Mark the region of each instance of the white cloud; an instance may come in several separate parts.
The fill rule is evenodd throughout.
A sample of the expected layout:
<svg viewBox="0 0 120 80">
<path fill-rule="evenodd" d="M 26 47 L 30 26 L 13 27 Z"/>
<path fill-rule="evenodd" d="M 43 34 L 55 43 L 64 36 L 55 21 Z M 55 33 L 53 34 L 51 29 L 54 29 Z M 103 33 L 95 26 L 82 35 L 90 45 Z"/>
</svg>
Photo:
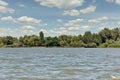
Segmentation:
<svg viewBox="0 0 120 80">
<path fill-rule="evenodd" d="M 66 30 L 66 28 L 65 27 L 61 27 L 58 29 L 62 30 Z"/>
<path fill-rule="evenodd" d="M 57 22 L 61 22 L 60 23 L 64 21 L 61 19 L 57 19 Z"/>
<path fill-rule="evenodd" d="M 80 27 L 69 27 L 68 30 L 79 30 Z"/>
<path fill-rule="evenodd" d="M 75 20 L 71 20 L 64 24 L 65 28 L 66 26 L 68 30 L 72 31 L 73 30 L 77 30 L 75 31 L 80 30 L 86 30 L 90 28 L 90 26 L 86 26 L 80 25 L 80 23 L 86 21 L 83 19 L 77 19 Z"/>
<path fill-rule="evenodd" d="M 82 19 L 78 18 L 79 19 L 71 20 L 70 19 L 69 23 L 77 23 L 85 21 L 86 20 Z"/>
<path fill-rule="evenodd" d="M 34 30 L 36 28 L 32 26 L 22 26 L 21 29 L 28 30 Z"/>
<path fill-rule="evenodd" d="M 31 17 L 26 16 L 22 16 L 18 18 L 14 18 L 11 16 L 7 16 L 5 17 L 1 17 L 0 20 L 3 21 L 11 21 L 11 22 L 23 24 L 28 25 L 39 25 L 46 26 L 48 25 L 44 23 L 43 24 L 41 20 Z"/>
<path fill-rule="evenodd" d="M 120 5 L 120 0 L 116 0 L 115 3 L 119 5 Z"/>
<path fill-rule="evenodd" d="M 23 4 L 19 4 L 19 7 L 25 7 L 25 5 Z"/>
<path fill-rule="evenodd" d="M 37 35 L 38 33 L 34 30 L 29 30 L 31 29 L 27 30 L 29 29 L 16 28 L 12 29 L 14 28 L 0 28 L 0 36 L 11 36 L 18 37 L 26 35 L 33 35 L 33 34 Z M 8 35 L 8 33 L 9 33 L 9 34 Z"/>
<path fill-rule="evenodd" d="M 120 21 L 116 23 L 118 24 L 119 25 L 120 25 Z"/>
<path fill-rule="evenodd" d="M 49 7 L 53 8 L 51 7 L 56 7 L 62 9 L 60 8 L 65 9 L 69 9 L 74 8 L 80 6 L 84 3 L 84 0 L 35 0 L 35 1 L 40 3 L 40 5 Z"/>
<path fill-rule="evenodd" d="M 39 3 L 40 3 L 40 5 L 49 7 L 53 8 L 54 7 L 62 9 L 70 9 L 68 10 L 64 10 L 63 14 L 62 15 L 76 16 L 80 15 L 81 13 L 84 14 L 90 13 L 95 11 L 96 10 L 96 6 L 93 6 L 91 5 L 88 7 L 79 11 L 80 10 L 73 9 L 75 8 L 83 5 L 84 1 L 85 0 L 34 0 Z M 96 0 L 93 0 L 94 3 Z"/>
<path fill-rule="evenodd" d="M 97 2 L 95 1 L 97 0 L 93 0 L 93 3 Z"/>
<path fill-rule="evenodd" d="M 16 11 L 14 9 L 7 7 L 8 3 L 2 0 L 0 0 L 0 13 L 14 13 Z"/>
<path fill-rule="evenodd" d="M 0 6 L 0 13 L 8 13 L 6 12 L 10 13 L 14 13 L 16 11 L 14 9 L 3 6 Z"/>
<path fill-rule="evenodd" d="M 114 3 L 120 5 L 120 0 L 105 0 L 110 3 Z"/>
<path fill-rule="evenodd" d="M 36 19 L 31 17 L 25 16 L 21 16 L 23 17 L 20 17 L 16 20 L 20 23 L 25 24 L 30 24 L 35 25 L 38 24 L 36 25 L 40 24 L 41 20 Z"/>
<path fill-rule="evenodd" d="M 83 26 L 77 25 L 79 26 L 69 27 L 68 30 L 82 30 L 89 29 L 91 27 L 89 26 Z"/>
<path fill-rule="evenodd" d="M 75 9 L 69 10 L 65 10 L 63 13 L 63 15 L 76 16 L 80 15 L 81 14 L 86 14 L 90 13 L 95 12 L 96 8 L 96 6 L 95 6 L 89 5 L 91 6 L 86 7 L 88 8 L 82 9 L 80 11 Z"/>
<path fill-rule="evenodd" d="M 93 12 L 96 10 L 96 6 L 94 6 L 90 5 L 90 6 L 84 9 L 82 9 L 81 8 L 80 13 L 85 14 Z"/>
<path fill-rule="evenodd" d="M 79 32 L 80 31 L 88 30 L 90 27 L 91 26 L 84 26 L 77 24 L 72 25 L 74 26 L 67 26 L 66 28 L 66 26 L 58 28 L 52 29 L 48 31 L 48 35 L 51 34 L 55 36 L 58 35 L 65 35 L 63 34 L 68 35 L 77 35 Z M 76 27 L 76 25 L 77 25 L 77 26 Z"/>
<path fill-rule="evenodd" d="M 8 32 L 10 34 L 12 31 L 10 28 L 0 28 L 0 36 L 8 36 Z"/>
<path fill-rule="evenodd" d="M 6 28 L 4 28 L 0 27 L 0 35 L 1 37 L 6 36 L 18 36 L 17 33 L 16 29 Z"/>
<path fill-rule="evenodd" d="M 63 29 L 57 29 L 53 30 L 50 30 L 50 33 L 62 35 L 63 34 L 69 34 L 69 31 L 65 29 L 61 30 Z"/>
<path fill-rule="evenodd" d="M 1 20 L 4 21 L 9 21 L 16 22 L 16 21 L 13 17 L 9 16 L 5 17 L 2 17 Z"/>
<path fill-rule="evenodd" d="M 101 21 L 104 20 L 108 20 L 108 17 L 104 16 L 105 17 L 103 17 L 97 19 Z"/>
<path fill-rule="evenodd" d="M 93 23 L 98 23 L 102 21 L 110 19 L 108 17 L 104 16 L 104 17 L 93 19 L 88 20 L 88 22 Z"/>
<path fill-rule="evenodd" d="M 63 13 L 63 15 L 67 15 L 74 16 L 78 16 L 80 14 L 78 10 L 72 9 L 74 10 L 65 10 Z"/>
<path fill-rule="evenodd" d="M 95 19 L 91 19 L 89 20 L 88 21 L 88 22 L 93 23 L 99 23 L 100 21 Z"/>
<path fill-rule="evenodd" d="M 113 0 L 105 0 L 108 2 L 113 3 L 115 1 Z"/>
<path fill-rule="evenodd" d="M 64 26 L 70 27 L 75 26 L 79 25 L 77 24 L 84 21 L 84 19 L 79 19 L 79 18 L 75 20 L 71 20 L 64 24 Z"/>
<path fill-rule="evenodd" d="M 0 0 L 0 6 L 7 6 L 8 4 L 8 3 L 2 0 Z"/>
</svg>

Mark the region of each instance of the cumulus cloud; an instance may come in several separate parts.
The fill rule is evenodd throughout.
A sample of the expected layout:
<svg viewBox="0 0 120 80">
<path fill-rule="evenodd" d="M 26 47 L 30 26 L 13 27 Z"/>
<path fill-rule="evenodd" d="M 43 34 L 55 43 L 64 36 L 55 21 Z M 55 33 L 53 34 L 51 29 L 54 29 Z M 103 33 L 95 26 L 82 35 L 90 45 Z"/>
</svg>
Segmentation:
<svg viewBox="0 0 120 80">
<path fill-rule="evenodd" d="M 57 22 L 61 22 L 60 23 L 64 21 L 61 19 L 57 19 Z"/>
<path fill-rule="evenodd" d="M 102 21 L 110 19 L 108 17 L 104 16 L 105 17 L 95 18 L 97 19 L 92 19 L 88 20 L 88 22 L 93 23 L 98 23 Z"/>
<path fill-rule="evenodd" d="M 8 3 L 2 0 L 0 0 L 0 6 L 7 6 L 8 4 Z"/>
<path fill-rule="evenodd" d="M 84 26 L 76 25 L 78 26 L 70 27 L 69 26 L 68 30 L 82 30 L 89 29 L 91 27 L 89 26 Z"/>
<path fill-rule="evenodd" d="M 41 4 L 39 5 L 46 6 L 52 8 L 54 7 L 62 9 L 72 9 L 70 10 L 64 10 L 63 14 L 62 15 L 76 16 L 77 16 L 82 13 L 83 14 L 85 14 L 93 12 L 96 10 L 96 6 L 92 6 L 92 5 L 86 8 L 79 11 L 80 10 L 73 9 L 75 8 L 83 5 L 84 1 L 85 0 L 34 0 L 39 3 Z M 93 0 L 94 3 L 96 0 Z"/>
<path fill-rule="evenodd" d="M 17 5 L 20 7 L 25 7 L 25 5 L 20 3 Z"/>
<path fill-rule="evenodd" d="M 38 34 L 35 30 L 27 29 L 22 29 L 21 27 L 19 28 L 13 28 L 15 29 L 11 28 L 0 28 L 0 36 L 11 36 L 18 37 L 26 35 L 33 35 L 33 34 L 37 35 Z M 9 34 L 8 35 L 8 33 L 9 33 Z"/>
<path fill-rule="evenodd" d="M 40 24 L 41 20 L 36 19 L 31 17 L 25 16 L 21 16 L 23 17 L 20 17 L 16 20 L 20 23 L 25 24 L 29 24 L 36 25 Z"/>
<path fill-rule="evenodd" d="M 14 13 L 16 11 L 14 9 L 3 6 L 0 6 L 0 13 L 8 13 L 6 12 L 10 13 Z"/>
<path fill-rule="evenodd" d="M 8 16 L 6 17 L 1 17 L 0 20 L 3 21 L 11 21 L 17 23 L 31 25 L 42 25 L 46 26 L 47 24 L 42 23 L 42 21 L 38 19 L 31 17 L 26 16 L 22 16 L 18 18 L 13 18 L 12 16 Z"/>
<path fill-rule="evenodd" d="M 120 5 L 120 0 L 105 0 L 110 3 L 114 3 Z"/>
<path fill-rule="evenodd" d="M 85 20 L 83 19 L 77 18 L 79 19 L 71 20 L 70 19 L 69 23 L 74 23 L 83 22 Z"/>
<path fill-rule="evenodd" d="M 0 36 L 7 36 L 8 34 L 9 32 L 9 34 L 13 31 L 9 28 L 0 28 Z M 6 32 L 7 32 L 7 33 L 6 34 Z"/>
<path fill-rule="evenodd" d="M 9 21 L 16 22 L 16 21 L 13 17 L 9 16 L 5 17 L 2 17 L 0 20 L 5 21 Z"/>
<path fill-rule="evenodd" d="M 34 0 L 39 3 L 41 3 L 39 4 L 43 6 L 52 7 L 50 8 L 54 7 L 62 9 L 69 9 L 74 8 L 80 6 L 84 3 L 84 0 Z"/>
<path fill-rule="evenodd" d="M 64 26 L 70 27 L 74 26 L 78 26 L 78 22 L 79 23 L 84 21 L 84 19 L 74 19 L 76 20 L 71 20 L 64 24 Z"/>
<path fill-rule="evenodd" d="M 69 31 L 66 29 L 53 29 L 55 30 L 51 30 L 48 32 L 55 34 L 59 34 L 60 35 L 65 34 L 69 34 Z"/>
<path fill-rule="evenodd" d="M 18 37 L 18 35 L 23 34 L 24 35 L 22 31 L 21 33 L 22 29 L 21 31 L 17 29 L 5 28 L 0 28 L 0 36 L 13 36 Z M 8 33 L 9 33 L 9 34 L 8 35 Z"/>
<path fill-rule="evenodd" d="M 2 0 L 0 0 L 0 13 L 14 13 L 16 11 L 14 9 L 7 7 L 8 3 Z"/>
<path fill-rule="evenodd" d="M 120 21 L 118 21 L 117 24 L 120 25 Z"/>
<path fill-rule="evenodd" d="M 21 28 L 25 30 L 34 30 L 36 28 L 32 26 L 22 26 Z"/>
<path fill-rule="evenodd" d="M 74 9 L 70 10 L 65 10 L 63 13 L 63 15 L 76 16 L 80 15 L 81 14 L 86 14 L 90 13 L 95 12 L 96 8 L 96 6 L 93 6 L 91 5 L 87 7 L 87 8 L 79 10 Z"/>
<path fill-rule="evenodd" d="M 91 27 L 89 26 L 85 26 L 78 24 L 74 24 L 70 26 L 66 26 L 58 28 L 52 29 L 48 31 L 48 34 L 61 35 L 67 34 L 68 35 L 75 35 L 75 34 L 80 32 L 78 31 L 82 31 L 87 30 Z"/>
<path fill-rule="evenodd" d="M 83 19 L 78 19 L 74 20 L 71 20 L 64 24 L 65 27 L 68 27 L 68 30 L 85 30 L 90 28 L 90 26 L 84 26 L 79 24 L 84 21 L 86 20 Z"/>
<path fill-rule="evenodd" d="M 93 3 L 97 2 L 95 1 L 97 0 L 93 0 Z"/>
<path fill-rule="evenodd" d="M 105 0 L 108 2 L 113 3 L 115 1 L 113 0 Z"/>
<path fill-rule="evenodd" d="M 74 16 L 78 16 L 80 14 L 78 10 L 72 9 L 74 10 L 65 10 L 63 13 L 63 15 L 67 15 Z"/>
<path fill-rule="evenodd" d="M 96 6 L 94 6 L 90 5 L 90 6 L 84 9 L 82 9 L 81 8 L 80 13 L 85 14 L 93 12 L 96 10 Z"/>
<path fill-rule="evenodd" d="M 115 3 L 119 5 L 120 5 L 120 0 L 116 0 Z"/>
</svg>

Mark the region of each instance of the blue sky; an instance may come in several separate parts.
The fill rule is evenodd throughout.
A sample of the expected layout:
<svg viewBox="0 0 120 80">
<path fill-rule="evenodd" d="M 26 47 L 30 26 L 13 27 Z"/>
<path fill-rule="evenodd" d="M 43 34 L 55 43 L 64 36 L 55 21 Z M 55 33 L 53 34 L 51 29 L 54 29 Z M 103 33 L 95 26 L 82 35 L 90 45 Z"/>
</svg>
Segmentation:
<svg viewBox="0 0 120 80">
<path fill-rule="evenodd" d="M 113 28 L 120 27 L 120 0 L 0 0 L 0 36 L 13 36 L 18 37 L 26 35 L 34 35 L 32 34 L 38 35 L 39 32 L 42 31 L 44 32 L 45 36 L 58 36 L 64 34 L 71 35 L 75 35 L 84 34 L 85 31 L 97 32 L 106 27 L 109 28 Z"/>
</svg>

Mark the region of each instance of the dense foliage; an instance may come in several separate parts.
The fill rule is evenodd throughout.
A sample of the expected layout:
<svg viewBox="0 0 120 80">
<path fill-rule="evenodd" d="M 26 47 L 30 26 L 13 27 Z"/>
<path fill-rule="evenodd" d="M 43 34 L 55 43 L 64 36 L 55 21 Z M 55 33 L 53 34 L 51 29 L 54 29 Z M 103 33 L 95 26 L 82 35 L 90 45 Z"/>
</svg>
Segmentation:
<svg viewBox="0 0 120 80">
<path fill-rule="evenodd" d="M 26 35 L 22 37 L 19 37 L 19 39 L 15 37 L 9 36 L 4 37 L 0 37 L 0 47 L 120 47 L 120 29 L 118 28 L 111 29 L 105 28 L 104 29 L 97 33 L 91 33 L 90 31 L 86 31 L 82 36 L 81 34 L 76 36 L 66 35 L 61 35 L 57 37 L 44 37 L 44 33 L 41 31 L 39 34 L 39 36 L 35 35 L 31 35 L 31 36 Z"/>
</svg>

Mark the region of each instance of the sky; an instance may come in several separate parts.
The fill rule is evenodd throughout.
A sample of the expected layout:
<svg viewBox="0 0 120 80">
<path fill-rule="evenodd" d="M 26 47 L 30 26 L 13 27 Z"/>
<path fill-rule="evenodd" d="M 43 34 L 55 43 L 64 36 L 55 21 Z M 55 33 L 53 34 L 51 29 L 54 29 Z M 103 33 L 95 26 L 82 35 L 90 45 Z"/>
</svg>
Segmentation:
<svg viewBox="0 0 120 80">
<path fill-rule="evenodd" d="M 76 35 L 83 34 L 87 31 L 91 31 L 92 33 L 96 33 L 103 29 L 104 28 L 110 28 L 110 29 L 118 27 L 119 29 L 120 27 L 120 0 L 0 0 L 0 36 L 11 36 L 18 37 L 26 35 L 38 35 L 40 31 L 43 31 L 45 35 L 46 36 L 50 36 L 69 35 Z"/>
</svg>

